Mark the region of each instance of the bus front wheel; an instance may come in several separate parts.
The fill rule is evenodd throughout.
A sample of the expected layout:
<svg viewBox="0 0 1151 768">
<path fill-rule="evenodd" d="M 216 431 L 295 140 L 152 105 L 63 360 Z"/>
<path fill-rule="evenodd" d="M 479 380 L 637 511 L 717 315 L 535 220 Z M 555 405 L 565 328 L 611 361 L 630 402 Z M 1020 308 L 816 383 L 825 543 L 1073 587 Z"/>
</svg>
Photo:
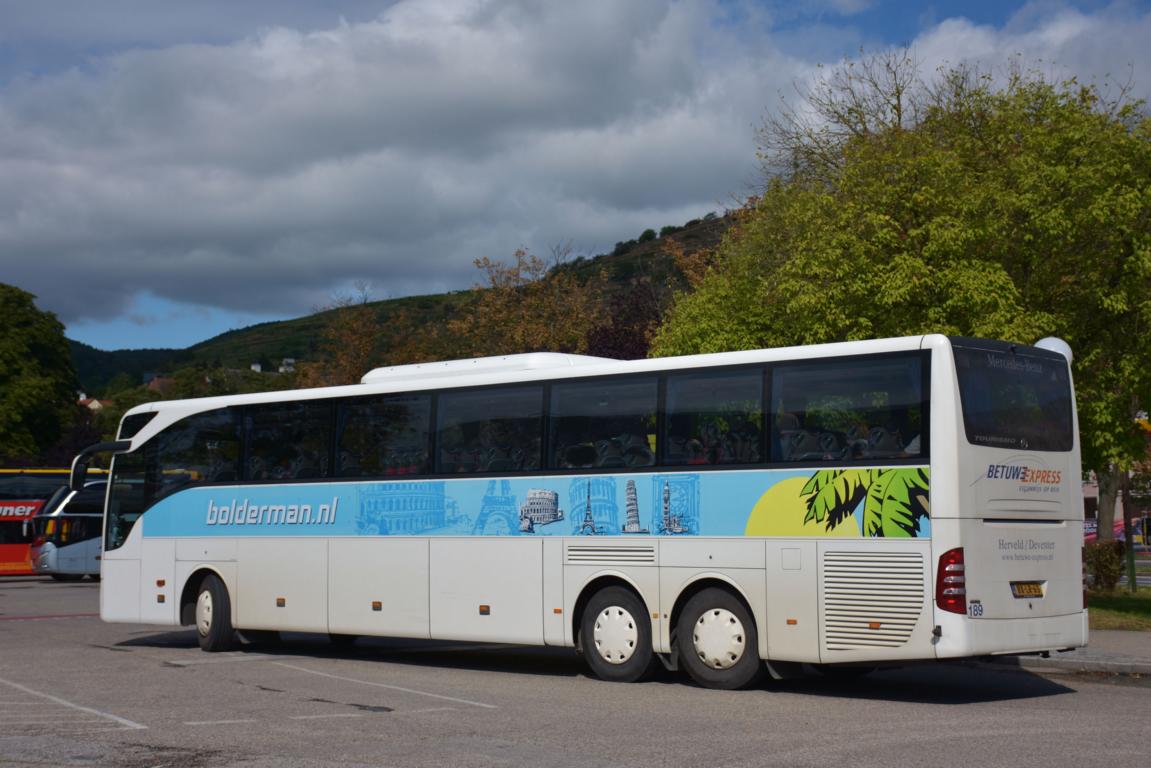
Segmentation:
<svg viewBox="0 0 1151 768">
<path fill-rule="evenodd" d="M 701 686 L 727 690 L 743 688 L 758 679 L 763 670 L 758 654 L 758 643 L 754 620 L 741 601 L 729 592 L 716 588 L 706 588 L 690 598 L 680 614 L 677 624 L 677 643 L 680 661 L 692 679 Z"/>
<path fill-rule="evenodd" d="M 581 649 L 592 672 L 601 679 L 613 682 L 635 682 L 646 676 L 652 667 L 654 656 L 652 649 L 651 625 L 643 602 L 630 590 L 617 586 L 600 589 L 588 602 L 581 620 L 580 641 Z"/>
<path fill-rule="evenodd" d="M 195 608 L 195 621 L 199 644 L 202 650 L 211 652 L 226 651 L 233 647 L 236 633 L 230 618 L 230 600 L 225 584 L 214 574 L 208 574 L 201 583 L 198 593 Z"/>
</svg>

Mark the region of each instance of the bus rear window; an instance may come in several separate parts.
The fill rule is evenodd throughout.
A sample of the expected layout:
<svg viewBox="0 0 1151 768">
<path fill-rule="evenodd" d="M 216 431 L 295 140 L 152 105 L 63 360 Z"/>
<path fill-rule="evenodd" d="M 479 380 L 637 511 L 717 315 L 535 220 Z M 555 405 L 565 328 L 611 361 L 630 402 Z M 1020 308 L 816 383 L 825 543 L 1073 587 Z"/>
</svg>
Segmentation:
<svg viewBox="0 0 1151 768">
<path fill-rule="evenodd" d="M 994 350 L 953 346 L 967 439 L 972 444 L 993 447 L 1039 451 L 1070 451 L 1073 445 L 1073 426 L 1070 378 L 1066 361 L 1062 356 L 1035 354 L 1034 350 Z"/>
</svg>

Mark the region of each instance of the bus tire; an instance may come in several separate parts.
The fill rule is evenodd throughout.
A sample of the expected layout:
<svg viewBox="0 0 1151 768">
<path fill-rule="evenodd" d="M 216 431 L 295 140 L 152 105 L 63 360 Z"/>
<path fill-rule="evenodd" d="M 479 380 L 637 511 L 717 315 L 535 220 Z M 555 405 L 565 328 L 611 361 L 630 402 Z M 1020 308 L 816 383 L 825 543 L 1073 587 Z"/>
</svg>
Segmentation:
<svg viewBox="0 0 1151 768">
<path fill-rule="evenodd" d="M 230 611 L 230 600 L 225 584 L 214 574 L 207 574 L 199 587 L 195 609 L 195 622 L 199 644 L 203 651 L 216 652 L 231 650 L 235 642 L 236 632 L 231 622 Z"/>
<path fill-rule="evenodd" d="M 643 679 L 652 669 L 654 658 L 650 625 L 645 605 L 631 590 L 618 586 L 611 586 L 600 590 L 593 595 L 586 606 L 581 620 L 580 639 L 581 650 L 593 674 L 603 680 L 613 682 L 634 682 Z"/>
<path fill-rule="evenodd" d="M 708 587 L 690 598 L 678 617 L 676 643 L 679 653 L 680 662 L 694 681 L 703 687 L 728 690 L 743 688 L 751 684 L 761 676 L 764 666 L 759 658 L 757 633 L 753 617 L 738 598 L 726 590 Z"/>
</svg>

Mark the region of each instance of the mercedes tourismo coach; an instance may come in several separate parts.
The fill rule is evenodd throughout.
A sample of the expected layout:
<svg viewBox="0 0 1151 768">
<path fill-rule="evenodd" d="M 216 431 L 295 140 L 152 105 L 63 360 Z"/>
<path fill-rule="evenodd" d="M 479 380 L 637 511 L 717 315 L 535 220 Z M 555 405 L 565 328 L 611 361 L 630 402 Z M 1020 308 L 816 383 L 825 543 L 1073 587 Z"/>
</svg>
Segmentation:
<svg viewBox="0 0 1151 768">
<path fill-rule="evenodd" d="M 1066 345 L 1054 339 L 1040 347 L 932 335 L 917 337 L 634 361 L 538 354 L 376 369 L 352 386 L 144 404 L 125 415 L 118 441 L 89 449 L 115 452 L 105 514 L 100 615 L 108 621 L 195 625 L 204 650 L 228 649 L 238 634 L 285 630 L 578 647 L 601 679 L 628 681 L 642 677 L 657 656 L 705 686 L 731 688 L 749 684 L 765 666 L 791 662 L 846 666 L 1069 649 L 1087 643 L 1087 621 L 1081 572 L 1083 521 L 1076 414 Z M 83 453 L 73 480 L 83 478 Z"/>
</svg>

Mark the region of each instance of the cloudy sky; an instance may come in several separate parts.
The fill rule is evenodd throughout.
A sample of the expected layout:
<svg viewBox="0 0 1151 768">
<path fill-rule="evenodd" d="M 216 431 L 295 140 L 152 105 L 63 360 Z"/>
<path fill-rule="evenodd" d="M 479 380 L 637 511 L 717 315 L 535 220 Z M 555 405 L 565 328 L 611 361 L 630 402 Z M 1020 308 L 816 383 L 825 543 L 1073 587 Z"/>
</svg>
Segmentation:
<svg viewBox="0 0 1151 768">
<path fill-rule="evenodd" d="M 0 280 L 32 292 L 67 325 L 69 337 L 106 349 L 187 345 L 253 322 L 304 315 L 365 280 L 376 298 L 440 292 L 473 284 L 477 256 L 506 259 L 521 245 L 544 255 L 559 242 L 594 255 L 642 232 L 722 209 L 751 190 L 757 179 L 755 128 L 785 95 L 846 55 L 910 44 L 925 70 L 969 60 L 997 68 L 1016 55 L 1058 78 L 1129 80 L 1140 97 L 1151 92 L 1151 8 L 1149 2 L 904 2 L 900 0 L 582 0 L 575 2 L 524 0 L 0 0 Z"/>
</svg>

